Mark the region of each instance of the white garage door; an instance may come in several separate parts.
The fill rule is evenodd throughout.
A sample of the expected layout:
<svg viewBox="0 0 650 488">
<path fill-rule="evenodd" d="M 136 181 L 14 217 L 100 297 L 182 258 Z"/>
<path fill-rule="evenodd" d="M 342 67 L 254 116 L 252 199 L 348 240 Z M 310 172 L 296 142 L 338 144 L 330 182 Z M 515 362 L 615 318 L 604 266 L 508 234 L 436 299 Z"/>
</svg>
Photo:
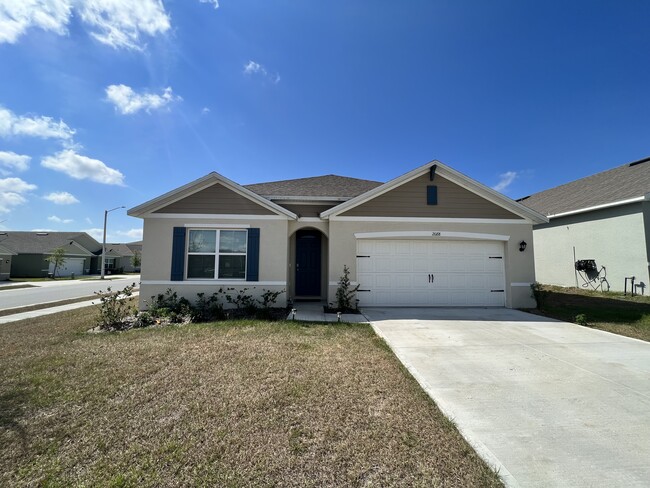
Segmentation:
<svg viewBox="0 0 650 488">
<path fill-rule="evenodd" d="M 85 260 L 84 258 L 66 258 L 64 265 L 58 267 L 56 272 L 56 276 L 70 276 L 73 272 L 76 276 L 83 275 L 84 266 Z M 50 262 L 49 269 L 49 273 L 54 273 L 54 264 Z"/>
<path fill-rule="evenodd" d="M 373 306 L 505 306 L 504 243 L 494 241 L 466 241 L 390 240 L 360 239 L 357 243 L 357 280 L 361 286 L 357 294 L 361 305 Z"/>
</svg>

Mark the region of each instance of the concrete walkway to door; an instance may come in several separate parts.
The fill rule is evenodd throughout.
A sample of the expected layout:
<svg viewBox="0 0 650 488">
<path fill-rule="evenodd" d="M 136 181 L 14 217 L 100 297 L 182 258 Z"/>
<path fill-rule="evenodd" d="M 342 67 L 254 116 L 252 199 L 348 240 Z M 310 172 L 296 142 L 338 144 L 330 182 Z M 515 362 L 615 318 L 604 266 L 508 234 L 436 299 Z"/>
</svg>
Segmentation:
<svg viewBox="0 0 650 488">
<path fill-rule="evenodd" d="M 446 415 L 452 419 L 481 456 L 497 469 L 508 486 L 537 487 L 650 487 L 650 343 L 508 309 L 426 309 L 368 308 L 363 311 L 374 327 Z"/>
</svg>

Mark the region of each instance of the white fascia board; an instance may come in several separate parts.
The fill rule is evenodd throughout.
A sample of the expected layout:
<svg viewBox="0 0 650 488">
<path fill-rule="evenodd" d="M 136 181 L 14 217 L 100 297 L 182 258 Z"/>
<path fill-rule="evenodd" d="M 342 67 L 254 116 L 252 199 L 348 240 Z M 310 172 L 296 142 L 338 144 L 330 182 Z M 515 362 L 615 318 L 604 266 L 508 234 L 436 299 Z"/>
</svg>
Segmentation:
<svg viewBox="0 0 650 488">
<path fill-rule="evenodd" d="M 436 165 L 436 174 L 480 196 L 493 203 L 535 223 L 545 223 L 549 220 L 541 214 L 517 202 L 453 169 L 438 161 L 434 160 L 409 172 L 346 202 L 320 213 L 322 218 L 327 218 L 335 216 L 370 200 L 399 186 L 427 173 L 432 165 Z"/>
<path fill-rule="evenodd" d="M 389 231 L 385 232 L 354 233 L 355 238 L 360 239 L 387 239 L 396 238 L 445 239 L 462 239 L 483 240 L 508 241 L 511 236 L 502 235 L 479 233 L 458 232 L 438 231 Z"/>
<path fill-rule="evenodd" d="M 201 228 L 213 229 L 211 228 L 220 229 L 246 229 L 250 228 L 250 224 L 227 224 L 219 223 L 221 224 L 209 223 L 186 223 L 183 227 L 196 229 Z"/>
<path fill-rule="evenodd" d="M 261 206 L 277 213 L 285 215 L 292 219 L 297 219 L 297 215 L 284 208 L 245 188 L 233 181 L 215 172 L 212 172 L 205 176 L 142 204 L 127 211 L 127 215 L 137 217 L 141 217 L 146 213 L 152 213 L 160 208 L 174 203 L 184 198 L 207 188 L 218 182 L 227 188 L 253 201 Z"/>
<path fill-rule="evenodd" d="M 646 195 L 629 199 L 584 208 L 560 213 L 556 214 L 548 215 L 548 219 L 551 219 L 568 216 L 585 213 L 593 211 L 598 210 L 620 206 L 644 201 L 650 200 L 650 194 L 646 194 Z"/>
</svg>

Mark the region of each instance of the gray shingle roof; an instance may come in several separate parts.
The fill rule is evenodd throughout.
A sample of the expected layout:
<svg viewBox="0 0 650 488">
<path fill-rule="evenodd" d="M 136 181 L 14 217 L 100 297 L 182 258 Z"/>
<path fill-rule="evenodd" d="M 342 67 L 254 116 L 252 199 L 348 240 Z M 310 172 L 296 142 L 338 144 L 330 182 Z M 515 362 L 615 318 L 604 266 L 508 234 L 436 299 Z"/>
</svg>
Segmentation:
<svg viewBox="0 0 650 488">
<path fill-rule="evenodd" d="M 71 249 L 70 242 L 76 242 L 90 252 L 94 252 L 97 246 L 102 247 L 92 237 L 85 233 L 81 232 L 36 232 L 14 231 L 0 231 L 0 243 L 4 247 L 14 252 L 21 254 L 46 254 L 59 247 L 63 247 L 68 252 L 72 253 L 76 250 L 78 253 L 78 248 Z M 88 244 L 92 244 L 89 247 L 95 247 L 95 249 L 88 249 Z"/>
<path fill-rule="evenodd" d="M 106 243 L 106 256 L 126 257 L 133 256 L 133 252 L 128 246 L 127 244 L 121 243 Z M 101 254 L 101 251 L 98 253 Z"/>
<path fill-rule="evenodd" d="M 650 157 L 638 161 L 620 166 L 610 170 L 599 173 L 522 198 L 516 201 L 545 215 L 553 215 L 616 202 L 643 196 L 650 191 Z"/>
<path fill-rule="evenodd" d="M 369 190 L 381 185 L 381 182 L 366 180 L 335 175 L 326 175 L 322 176 L 253 184 L 243 186 L 259 195 L 266 197 L 288 196 L 293 197 L 305 196 L 308 197 L 323 197 L 352 198 Z"/>
</svg>

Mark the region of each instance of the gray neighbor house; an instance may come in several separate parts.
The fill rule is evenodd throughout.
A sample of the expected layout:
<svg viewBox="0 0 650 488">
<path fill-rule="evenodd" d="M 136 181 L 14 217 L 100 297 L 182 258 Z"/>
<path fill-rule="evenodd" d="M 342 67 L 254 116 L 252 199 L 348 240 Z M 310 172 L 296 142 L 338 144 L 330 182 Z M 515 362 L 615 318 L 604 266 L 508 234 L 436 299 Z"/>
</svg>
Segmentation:
<svg viewBox="0 0 650 488">
<path fill-rule="evenodd" d="M 650 158 L 645 158 L 519 199 L 518 202 L 546 216 L 550 222 L 534 224 L 533 230 L 535 253 L 535 272 L 537 281 L 545 284 L 617 291 L 632 290 L 636 293 L 648 293 L 650 252 Z"/>
<path fill-rule="evenodd" d="M 65 253 L 65 264 L 56 270 L 56 277 L 95 274 L 100 273 L 102 245 L 85 232 L 13 231 L 0 231 L 0 280 L 6 280 L 10 278 L 29 278 L 46 277 L 54 273 L 54 265 L 46 260 L 57 248 L 62 248 Z M 131 260 L 134 252 L 125 244 L 107 244 L 106 251 L 106 272 L 110 274 L 114 270 L 134 271 Z"/>
</svg>

